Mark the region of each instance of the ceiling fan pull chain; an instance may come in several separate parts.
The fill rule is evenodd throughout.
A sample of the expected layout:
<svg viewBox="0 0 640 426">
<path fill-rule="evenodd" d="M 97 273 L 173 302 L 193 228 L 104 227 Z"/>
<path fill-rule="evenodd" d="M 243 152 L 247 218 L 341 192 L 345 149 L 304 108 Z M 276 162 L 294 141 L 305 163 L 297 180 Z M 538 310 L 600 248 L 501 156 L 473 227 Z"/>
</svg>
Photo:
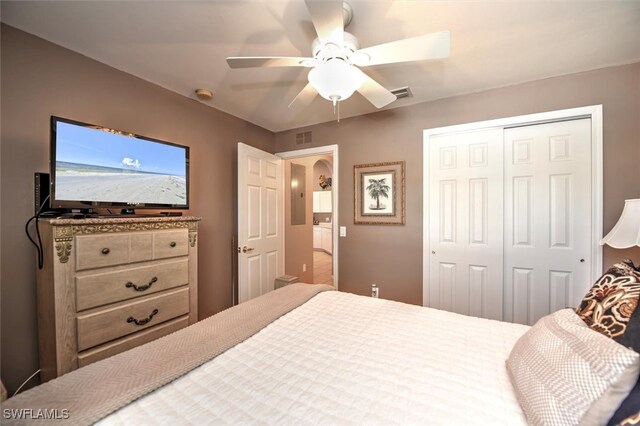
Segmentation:
<svg viewBox="0 0 640 426">
<path fill-rule="evenodd" d="M 339 101 L 337 97 L 333 97 L 331 98 L 333 105 L 333 112 L 335 117 L 337 114 L 337 122 L 341 121 L 340 120 L 340 108 Z"/>
<path fill-rule="evenodd" d="M 333 109 L 334 116 L 338 115 L 337 116 L 337 122 L 340 122 L 340 106 L 338 98 L 332 97 Z"/>
</svg>

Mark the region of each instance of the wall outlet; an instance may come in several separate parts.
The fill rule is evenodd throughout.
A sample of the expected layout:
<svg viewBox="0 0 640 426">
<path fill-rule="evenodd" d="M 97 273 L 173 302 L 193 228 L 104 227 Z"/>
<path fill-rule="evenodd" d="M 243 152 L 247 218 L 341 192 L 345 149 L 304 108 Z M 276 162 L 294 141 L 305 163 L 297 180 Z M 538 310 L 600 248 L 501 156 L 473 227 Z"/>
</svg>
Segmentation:
<svg viewBox="0 0 640 426">
<path fill-rule="evenodd" d="M 339 236 L 342 237 L 346 237 L 346 226 L 340 226 L 339 229 Z"/>
<path fill-rule="evenodd" d="M 379 288 L 376 284 L 372 284 L 372 292 L 371 297 L 375 298 L 379 298 Z"/>
<path fill-rule="evenodd" d="M 307 270 L 307 265 L 305 264 L 303 264 L 302 268 L 303 272 L 306 272 Z"/>
</svg>

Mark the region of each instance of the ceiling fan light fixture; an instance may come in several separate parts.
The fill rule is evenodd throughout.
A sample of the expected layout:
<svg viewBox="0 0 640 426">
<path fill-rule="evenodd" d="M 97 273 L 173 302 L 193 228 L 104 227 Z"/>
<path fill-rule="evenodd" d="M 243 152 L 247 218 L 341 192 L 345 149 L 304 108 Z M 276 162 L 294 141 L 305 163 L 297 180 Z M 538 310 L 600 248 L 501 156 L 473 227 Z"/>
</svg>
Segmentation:
<svg viewBox="0 0 640 426">
<path fill-rule="evenodd" d="M 342 101 L 350 97 L 364 82 L 364 75 L 358 69 L 341 59 L 335 58 L 322 63 L 311 70 L 308 75 L 309 82 L 323 98 L 333 102 Z"/>
<path fill-rule="evenodd" d="M 345 0 L 304 0 L 311 17 L 317 36 L 312 43 L 312 58 L 294 57 L 228 57 L 227 62 L 231 68 L 274 67 L 295 67 L 299 66 L 312 68 L 308 74 L 308 84 L 298 94 L 289 105 L 308 106 L 318 94 L 332 103 L 339 122 L 339 102 L 347 99 L 357 90 L 369 102 L 378 109 L 383 108 L 401 97 L 411 95 L 408 90 L 398 95 L 390 91 L 362 71 L 359 67 L 439 59 L 449 56 L 450 50 L 450 31 L 442 31 L 389 42 L 360 49 L 357 37 L 344 30 L 351 20 L 353 13 L 351 6 Z"/>
</svg>

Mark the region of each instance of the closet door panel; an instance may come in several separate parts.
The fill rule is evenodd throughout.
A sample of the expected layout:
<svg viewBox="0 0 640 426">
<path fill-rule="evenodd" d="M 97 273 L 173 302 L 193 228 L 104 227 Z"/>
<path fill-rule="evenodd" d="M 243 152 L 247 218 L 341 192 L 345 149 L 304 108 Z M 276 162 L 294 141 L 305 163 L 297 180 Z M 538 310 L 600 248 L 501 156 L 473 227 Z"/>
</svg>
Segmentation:
<svg viewBox="0 0 640 426">
<path fill-rule="evenodd" d="M 503 188 L 502 161 L 502 129 L 492 129 L 475 132 L 431 137 L 430 142 L 430 254 L 429 306 L 469 315 L 502 320 L 503 303 L 502 298 L 502 248 L 503 244 L 502 223 L 503 212 L 502 207 Z"/>
<path fill-rule="evenodd" d="M 505 280 L 505 320 L 533 325 L 541 317 L 560 308 L 576 305 L 583 294 L 583 288 L 574 288 L 575 283 L 587 283 L 589 275 L 591 226 L 591 124 L 589 119 L 583 119 L 508 129 L 504 130 L 505 218 L 504 276 Z M 523 271 L 528 271 L 526 281 L 523 276 Z"/>
</svg>

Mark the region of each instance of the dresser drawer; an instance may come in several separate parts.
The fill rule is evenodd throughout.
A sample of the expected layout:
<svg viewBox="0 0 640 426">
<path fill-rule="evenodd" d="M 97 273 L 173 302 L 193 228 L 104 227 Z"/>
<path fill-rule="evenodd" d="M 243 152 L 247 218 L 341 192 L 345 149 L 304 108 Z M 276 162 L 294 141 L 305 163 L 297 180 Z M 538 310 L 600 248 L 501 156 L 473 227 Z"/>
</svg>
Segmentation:
<svg viewBox="0 0 640 426">
<path fill-rule="evenodd" d="M 184 258 L 156 262 L 142 266 L 136 266 L 114 271 L 95 273 L 81 273 L 76 276 L 76 302 L 78 311 L 129 299 L 144 296 L 171 288 L 180 286 L 188 283 L 188 259 Z"/>
<path fill-rule="evenodd" d="M 180 256 L 184 256 L 188 255 L 189 248 L 188 233 L 188 229 L 179 229 L 175 230 L 154 232 L 154 240 L 153 245 L 154 259 L 159 259 Z"/>
<path fill-rule="evenodd" d="M 75 238 L 76 250 L 77 256 L 76 269 L 80 270 L 121 264 L 128 263 L 129 259 L 130 241 L 130 235 L 126 233 L 121 234 L 97 235 L 80 235 Z"/>
<path fill-rule="evenodd" d="M 149 232 L 135 232 L 127 233 L 80 235 L 76 237 L 76 245 L 77 259 L 76 270 L 83 270 L 96 268 L 144 261 L 153 259 L 153 234 Z"/>
<path fill-rule="evenodd" d="M 83 367 L 89 364 L 111 356 L 115 355 L 124 351 L 154 340 L 174 332 L 189 325 L 189 321 L 188 316 L 182 316 L 136 333 L 91 349 L 78 354 L 78 367 Z"/>
<path fill-rule="evenodd" d="M 112 340 L 140 331 L 189 312 L 189 289 L 185 287 L 131 301 L 118 303 L 101 310 L 97 309 L 86 313 L 78 314 L 77 319 L 78 350 L 81 351 Z"/>
</svg>

